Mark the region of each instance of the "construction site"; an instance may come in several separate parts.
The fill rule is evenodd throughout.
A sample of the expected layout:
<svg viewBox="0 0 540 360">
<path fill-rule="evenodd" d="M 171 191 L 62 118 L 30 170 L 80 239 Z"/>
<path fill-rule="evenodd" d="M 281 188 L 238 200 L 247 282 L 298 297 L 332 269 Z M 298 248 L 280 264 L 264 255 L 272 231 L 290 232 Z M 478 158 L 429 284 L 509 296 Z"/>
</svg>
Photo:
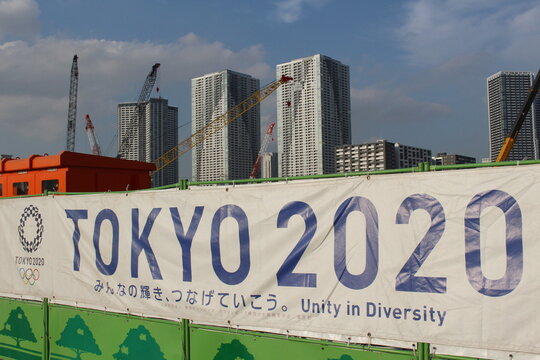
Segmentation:
<svg viewBox="0 0 540 360">
<path fill-rule="evenodd" d="M 85 127 L 92 154 L 75 153 L 79 59 L 74 55 L 70 76 L 66 147 L 60 154 L 1 159 L 0 168 L 0 225 L 4 250 L 0 256 L 0 359 L 128 359 L 235 360 L 318 359 L 323 360 L 540 359 L 534 326 L 540 318 L 530 300 L 540 296 L 540 287 L 535 275 L 540 269 L 535 253 L 540 252 L 538 215 L 540 160 L 507 161 L 540 86 L 540 71 L 494 163 L 439 166 L 426 162 L 402 169 L 261 178 L 261 161 L 275 135 L 276 121 L 265 127 L 244 178 L 204 181 L 181 180 L 173 184 L 155 187 L 158 172 L 219 134 L 279 89 L 286 100 L 277 105 L 295 119 L 302 83 L 291 76 L 283 75 L 220 114 L 150 162 L 133 160 L 142 150 L 133 144 L 145 131 L 140 122 L 155 85 L 160 63 L 152 65 L 125 126 L 119 127 L 116 157 L 104 156 L 89 114 L 85 116 Z M 280 145 L 282 169 L 301 168 L 300 148 L 287 149 Z M 334 138 L 351 138 L 346 127 L 326 132 Z M 296 134 L 294 145 L 310 140 Z"/>
</svg>

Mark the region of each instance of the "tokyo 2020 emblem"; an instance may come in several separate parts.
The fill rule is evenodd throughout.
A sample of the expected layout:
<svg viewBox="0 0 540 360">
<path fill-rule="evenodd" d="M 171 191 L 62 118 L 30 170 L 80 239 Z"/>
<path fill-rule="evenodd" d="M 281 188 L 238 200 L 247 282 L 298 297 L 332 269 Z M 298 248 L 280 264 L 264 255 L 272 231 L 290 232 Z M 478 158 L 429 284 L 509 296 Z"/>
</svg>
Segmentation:
<svg viewBox="0 0 540 360">
<path fill-rule="evenodd" d="M 22 214 L 20 219 L 20 223 L 18 227 L 19 239 L 22 246 L 24 250 L 28 253 L 32 253 L 36 251 L 40 245 L 42 241 L 44 228 L 42 218 L 37 207 L 30 205 L 25 208 Z M 35 234 L 25 234 L 25 229 L 30 222 L 35 222 Z"/>
</svg>

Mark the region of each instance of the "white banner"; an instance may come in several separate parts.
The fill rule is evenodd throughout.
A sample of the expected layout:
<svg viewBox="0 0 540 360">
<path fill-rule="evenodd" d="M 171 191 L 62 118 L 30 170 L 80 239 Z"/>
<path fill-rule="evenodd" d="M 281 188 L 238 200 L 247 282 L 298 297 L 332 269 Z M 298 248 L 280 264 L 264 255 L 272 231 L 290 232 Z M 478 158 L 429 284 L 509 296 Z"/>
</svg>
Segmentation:
<svg viewBox="0 0 540 360">
<path fill-rule="evenodd" d="M 117 194 L 11 199 L 0 201 L 1 252 L 0 257 L 0 292 L 17 296 L 35 296 L 115 311 L 170 318 L 183 318 L 226 325 L 315 332 L 332 336 L 426 342 L 483 349 L 540 353 L 540 346 L 535 335 L 540 332 L 540 316 L 535 304 L 540 297 L 540 241 L 540 207 L 540 165 L 392 175 L 254 185 L 209 187 Z"/>
</svg>

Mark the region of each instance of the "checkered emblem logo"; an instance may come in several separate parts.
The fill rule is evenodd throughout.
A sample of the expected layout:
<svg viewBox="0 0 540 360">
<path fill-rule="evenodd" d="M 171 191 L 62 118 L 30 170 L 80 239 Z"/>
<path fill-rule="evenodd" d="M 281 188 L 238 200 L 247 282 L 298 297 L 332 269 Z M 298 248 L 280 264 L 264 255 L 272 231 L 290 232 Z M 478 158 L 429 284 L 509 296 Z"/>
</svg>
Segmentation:
<svg viewBox="0 0 540 360">
<path fill-rule="evenodd" d="M 40 245 L 42 241 L 43 230 L 44 230 L 42 218 L 37 207 L 30 205 L 24 209 L 20 219 L 20 224 L 18 228 L 19 238 L 23 248 L 26 252 L 31 253 L 36 251 Z M 35 234 L 25 234 L 25 228 L 28 222 L 33 221 L 35 222 Z M 27 240 L 27 235 L 30 237 Z"/>
</svg>

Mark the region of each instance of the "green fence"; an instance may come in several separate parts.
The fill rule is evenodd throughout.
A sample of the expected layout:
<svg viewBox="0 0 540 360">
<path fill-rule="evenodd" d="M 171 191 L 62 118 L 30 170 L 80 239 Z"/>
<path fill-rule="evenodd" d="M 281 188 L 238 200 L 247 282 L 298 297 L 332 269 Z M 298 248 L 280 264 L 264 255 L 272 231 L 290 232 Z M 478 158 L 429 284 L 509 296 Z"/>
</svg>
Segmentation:
<svg viewBox="0 0 540 360">
<path fill-rule="evenodd" d="M 49 311 L 48 337 L 49 341 L 49 359 L 54 360 L 79 359 L 118 359 L 145 360 L 149 359 L 164 360 L 182 360 L 188 358 L 184 353 L 184 323 L 146 318 L 100 311 L 73 308 L 65 306 L 51 305 Z"/>
<path fill-rule="evenodd" d="M 374 359 L 397 360 L 420 359 L 414 351 L 377 347 L 350 345 L 328 341 L 312 340 L 295 337 L 288 337 L 277 335 L 237 330 L 219 330 L 213 327 L 192 325 L 190 330 L 191 338 L 191 353 L 192 359 L 203 359 L 226 360 L 234 359 L 259 360 L 294 359 L 327 360 L 363 360 Z"/>
<path fill-rule="evenodd" d="M 386 347 L 344 343 L 220 327 L 193 324 L 186 320 L 174 321 L 149 318 L 54 304 L 49 304 L 46 298 L 42 302 L 7 298 L 0 298 L 0 359 L 9 360 L 146 360 L 295 360 L 303 359 L 316 360 L 389 360 L 470 359 L 456 356 L 430 355 L 429 344 L 418 343 L 415 349 L 401 349 Z"/>
<path fill-rule="evenodd" d="M 42 302 L 24 301 L 4 298 L 0 298 L 0 359 L 7 359 L 34 360 L 44 359 L 46 351 L 46 315 L 47 311 L 46 304 Z"/>
</svg>

